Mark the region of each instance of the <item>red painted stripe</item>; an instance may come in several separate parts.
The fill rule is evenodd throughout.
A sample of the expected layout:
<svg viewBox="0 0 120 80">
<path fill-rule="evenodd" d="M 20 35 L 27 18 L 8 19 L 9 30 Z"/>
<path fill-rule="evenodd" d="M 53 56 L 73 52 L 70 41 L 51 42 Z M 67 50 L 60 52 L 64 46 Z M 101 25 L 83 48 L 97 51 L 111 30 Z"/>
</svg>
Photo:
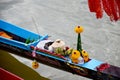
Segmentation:
<svg viewBox="0 0 120 80">
<path fill-rule="evenodd" d="M 12 73 L 2 68 L 0 68 L 0 80 L 25 80 Z"/>
</svg>

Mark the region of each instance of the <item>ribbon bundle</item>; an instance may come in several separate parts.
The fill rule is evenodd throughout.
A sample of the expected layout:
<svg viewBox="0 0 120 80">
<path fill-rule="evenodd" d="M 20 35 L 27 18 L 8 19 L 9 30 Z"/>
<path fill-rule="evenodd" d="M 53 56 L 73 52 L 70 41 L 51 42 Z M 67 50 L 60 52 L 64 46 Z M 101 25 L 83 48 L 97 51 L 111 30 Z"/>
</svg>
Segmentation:
<svg viewBox="0 0 120 80">
<path fill-rule="evenodd" d="M 111 21 L 116 21 L 120 20 L 120 0 L 88 0 L 88 4 L 90 11 L 91 12 L 95 12 L 96 14 L 96 18 L 99 19 L 97 18 L 102 18 L 103 16 L 103 11 L 109 16 Z"/>
</svg>

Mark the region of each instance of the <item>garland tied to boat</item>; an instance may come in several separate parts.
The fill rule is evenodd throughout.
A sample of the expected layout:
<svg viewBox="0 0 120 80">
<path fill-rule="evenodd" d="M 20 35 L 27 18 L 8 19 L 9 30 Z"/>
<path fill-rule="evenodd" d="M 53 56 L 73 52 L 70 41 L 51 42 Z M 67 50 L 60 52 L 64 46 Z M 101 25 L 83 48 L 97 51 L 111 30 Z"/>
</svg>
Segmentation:
<svg viewBox="0 0 120 80">
<path fill-rule="evenodd" d="M 109 17 L 111 21 L 116 21 L 120 20 L 120 0 L 88 0 L 88 4 L 90 12 L 92 12 L 96 13 L 96 18 L 98 19 L 103 17 L 103 12 L 105 12 Z"/>
</svg>

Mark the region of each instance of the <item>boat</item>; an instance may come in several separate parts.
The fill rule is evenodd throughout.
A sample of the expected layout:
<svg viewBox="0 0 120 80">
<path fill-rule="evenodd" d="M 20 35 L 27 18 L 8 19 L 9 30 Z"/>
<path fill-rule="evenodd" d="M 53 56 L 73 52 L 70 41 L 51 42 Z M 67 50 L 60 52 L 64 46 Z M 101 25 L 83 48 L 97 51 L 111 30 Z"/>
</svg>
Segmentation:
<svg viewBox="0 0 120 80">
<path fill-rule="evenodd" d="M 111 65 L 105 62 L 104 62 L 94 59 L 88 58 L 90 59 L 85 62 L 84 61 L 81 63 L 76 63 L 78 60 L 71 61 L 73 60 L 69 57 L 73 54 L 59 54 L 53 51 L 49 51 L 49 50 L 37 47 L 38 44 L 43 41 L 48 40 L 49 40 L 49 36 L 48 35 L 44 35 L 44 36 L 27 30 L 20 27 L 12 24 L 3 20 L 0 20 L 0 49 L 11 52 L 12 53 L 16 54 L 23 57 L 34 60 L 34 59 L 40 62 L 41 63 L 63 70 L 69 72 L 73 74 L 75 74 L 89 78 L 95 80 L 120 80 L 120 68 L 116 66 Z M 79 51 L 75 50 L 74 54 L 79 53 Z M 70 49 L 70 47 L 66 47 L 66 46 L 65 47 Z M 59 49 L 56 51 L 60 51 L 60 49 L 56 48 Z M 59 43 L 59 39 L 57 42 Z M 81 55 L 80 53 L 79 57 Z M 83 52 L 85 52 L 84 50 Z M 79 36 L 80 38 L 80 35 Z M 79 39 L 78 40 L 79 42 Z M 64 43 L 63 44 L 65 45 Z"/>
</svg>

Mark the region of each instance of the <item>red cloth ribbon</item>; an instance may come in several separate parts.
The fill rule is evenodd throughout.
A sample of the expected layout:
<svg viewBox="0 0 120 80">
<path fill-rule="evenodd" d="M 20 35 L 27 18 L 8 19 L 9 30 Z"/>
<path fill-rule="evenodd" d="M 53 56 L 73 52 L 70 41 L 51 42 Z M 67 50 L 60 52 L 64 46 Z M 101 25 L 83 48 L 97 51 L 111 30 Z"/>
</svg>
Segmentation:
<svg viewBox="0 0 120 80">
<path fill-rule="evenodd" d="M 34 49 L 32 53 L 32 56 L 35 57 L 36 57 L 36 47 L 34 47 Z"/>
<path fill-rule="evenodd" d="M 108 15 L 111 21 L 116 21 L 120 20 L 120 0 L 88 0 L 88 4 L 90 12 L 95 12 L 96 14 L 96 18 L 99 19 L 97 18 L 102 18 L 103 16 L 103 11 Z"/>
</svg>

